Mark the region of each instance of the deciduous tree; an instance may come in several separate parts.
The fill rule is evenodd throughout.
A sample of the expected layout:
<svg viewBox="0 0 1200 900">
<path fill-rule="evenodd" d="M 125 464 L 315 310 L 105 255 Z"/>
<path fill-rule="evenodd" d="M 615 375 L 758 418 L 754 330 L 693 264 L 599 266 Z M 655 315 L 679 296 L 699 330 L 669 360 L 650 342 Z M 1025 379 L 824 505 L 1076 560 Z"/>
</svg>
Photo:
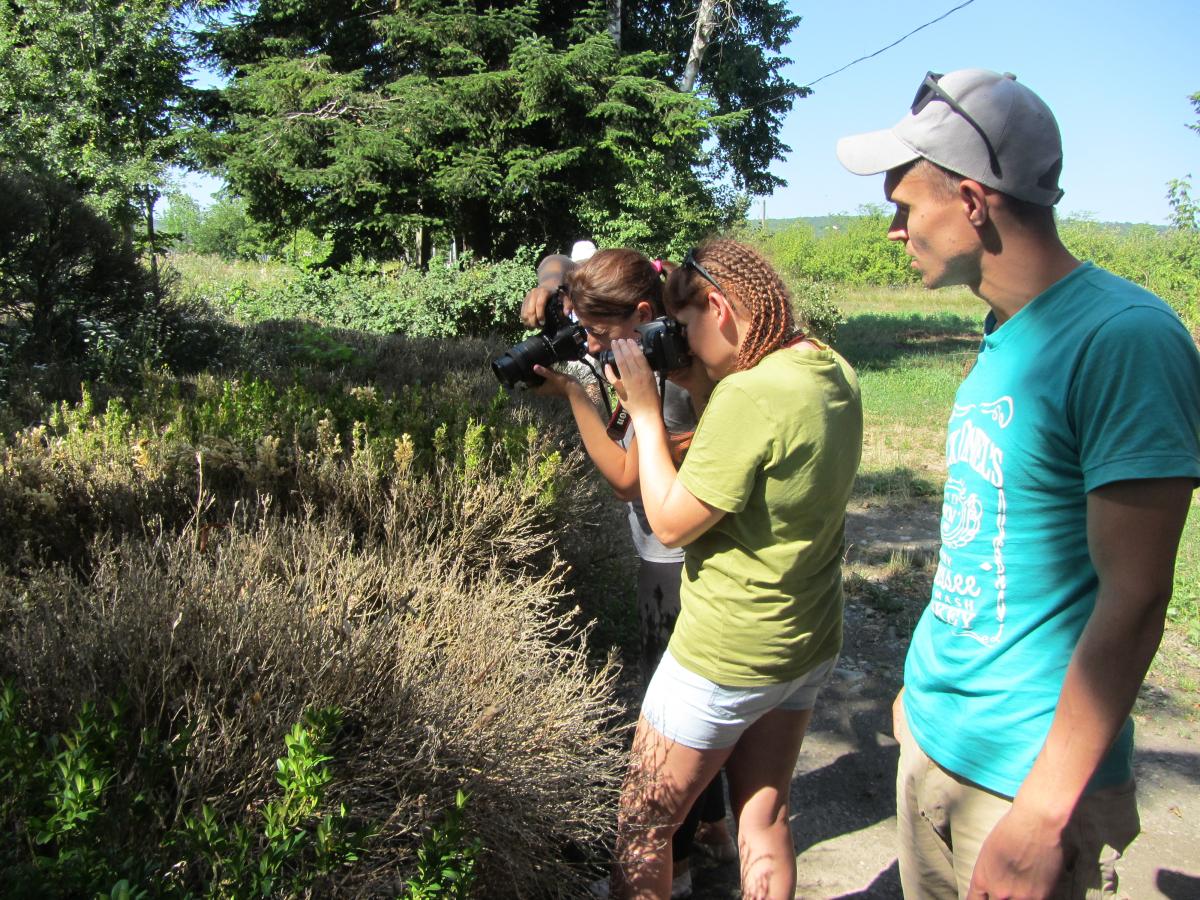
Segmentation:
<svg viewBox="0 0 1200 900">
<path fill-rule="evenodd" d="M 191 94 L 184 81 L 189 59 L 180 39 L 177 16 L 182 0 L 0 0 L 0 165 L 23 165 L 72 186 L 130 242 L 139 237 L 154 245 L 153 208 L 165 184 L 167 167 L 182 160 Z"/>
</svg>

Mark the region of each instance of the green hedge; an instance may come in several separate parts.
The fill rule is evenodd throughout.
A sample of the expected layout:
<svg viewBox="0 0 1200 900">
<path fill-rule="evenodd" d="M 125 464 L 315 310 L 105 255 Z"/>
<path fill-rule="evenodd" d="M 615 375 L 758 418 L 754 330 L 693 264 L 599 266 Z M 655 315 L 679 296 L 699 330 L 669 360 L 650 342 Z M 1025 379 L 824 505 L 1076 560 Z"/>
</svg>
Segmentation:
<svg viewBox="0 0 1200 900">
<path fill-rule="evenodd" d="M 452 266 L 432 265 L 427 272 L 401 265 L 379 268 L 359 266 L 337 271 L 297 269 L 288 277 L 254 286 L 241 279 L 221 288 L 210 284 L 206 298 L 213 307 L 249 324 L 271 319 L 304 319 L 335 327 L 382 334 L 395 333 L 416 337 L 454 337 L 496 334 L 515 340 L 521 333 L 518 317 L 519 304 L 534 280 L 534 266 L 527 261 L 504 261 L 493 263 L 468 263 Z"/>
<path fill-rule="evenodd" d="M 896 286 L 920 283 L 900 243 L 887 240 L 888 214 L 874 210 L 865 215 L 841 217 L 818 233 L 810 224 L 800 221 L 775 232 L 759 234 L 758 242 L 785 276 L 801 282 L 863 286 Z M 1149 225 L 1119 226 L 1078 219 L 1065 219 L 1059 222 L 1060 235 L 1068 248 L 1081 259 L 1087 259 L 1154 292 L 1172 305 L 1193 331 L 1200 329 L 1200 231 L 1157 228 Z"/>
</svg>

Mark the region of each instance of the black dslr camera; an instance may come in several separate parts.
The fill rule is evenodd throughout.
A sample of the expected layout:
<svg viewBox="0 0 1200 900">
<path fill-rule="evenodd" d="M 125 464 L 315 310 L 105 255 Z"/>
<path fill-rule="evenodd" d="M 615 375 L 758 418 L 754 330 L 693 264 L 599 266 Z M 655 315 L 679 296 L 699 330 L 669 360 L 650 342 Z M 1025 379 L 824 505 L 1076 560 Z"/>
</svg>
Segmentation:
<svg viewBox="0 0 1200 900">
<path fill-rule="evenodd" d="M 687 367 L 691 361 L 686 335 L 686 326 L 673 319 L 663 316 L 635 328 L 640 337 L 640 347 L 652 370 L 661 374 Z M 619 375 L 613 352 L 605 349 L 597 358 L 602 372 L 606 365 L 611 365 L 614 371 Z"/>
<path fill-rule="evenodd" d="M 556 293 L 545 305 L 545 323 L 541 332 L 517 344 L 492 361 L 492 371 L 501 384 L 510 390 L 518 386 L 529 388 L 540 386 L 546 380 L 532 371 L 535 365 L 549 367 L 556 363 L 583 359 L 586 354 L 586 337 L 583 327 L 568 319 L 564 313 L 561 293 Z"/>
</svg>

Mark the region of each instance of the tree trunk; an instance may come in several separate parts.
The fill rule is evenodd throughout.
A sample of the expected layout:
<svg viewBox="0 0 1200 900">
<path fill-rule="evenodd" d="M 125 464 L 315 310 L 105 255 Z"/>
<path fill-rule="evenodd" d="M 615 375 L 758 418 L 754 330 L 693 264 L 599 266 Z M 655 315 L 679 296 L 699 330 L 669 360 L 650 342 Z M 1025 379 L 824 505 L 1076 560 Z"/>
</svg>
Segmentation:
<svg viewBox="0 0 1200 900">
<path fill-rule="evenodd" d="M 144 197 L 146 212 L 146 230 L 147 246 L 150 256 L 150 269 L 153 289 L 156 297 L 160 297 L 160 286 L 155 241 L 156 234 L 154 220 L 154 203 L 157 198 L 154 190 L 147 190 Z"/>
<path fill-rule="evenodd" d="M 622 23 L 622 5 L 621 0 L 608 0 L 607 5 L 609 22 L 608 29 L 611 36 L 618 51 L 621 49 Z"/>
<path fill-rule="evenodd" d="M 419 268 L 423 271 L 427 271 L 432 255 L 432 231 L 429 225 L 421 225 L 416 232 L 416 239 L 417 263 Z"/>
<path fill-rule="evenodd" d="M 700 0 L 692 43 L 685 69 L 680 85 L 680 91 L 691 92 L 698 77 L 704 55 L 717 26 L 717 0 Z"/>
<path fill-rule="evenodd" d="M 486 200 L 476 198 L 464 202 L 462 208 L 462 221 L 464 233 L 464 249 L 469 249 L 477 260 L 492 259 L 494 254 L 494 238 L 492 216 L 489 205 Z"/>
</svg>

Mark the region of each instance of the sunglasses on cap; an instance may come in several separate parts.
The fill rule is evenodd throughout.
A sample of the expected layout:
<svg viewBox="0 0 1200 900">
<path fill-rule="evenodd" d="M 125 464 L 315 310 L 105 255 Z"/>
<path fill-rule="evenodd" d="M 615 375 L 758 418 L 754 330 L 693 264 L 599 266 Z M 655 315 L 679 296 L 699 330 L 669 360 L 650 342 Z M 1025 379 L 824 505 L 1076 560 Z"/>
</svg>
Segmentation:
<svg viewBox="0 0 1200 900">
<path fill-rule="evenodd" d="M 936 99 L 946 103 L 950 109 L 964 120 L 980 135 L 988 151 L 990 168 L 997 177 L 1002 177 L 1000 162 L 991 141 L 983 127 L 968 113 L 962 107 L 957 100 L 941 87 L 938 82 L 943 77 L 942 73 L 936 73 L 929 71 L 926 75 L 915 96 L 911 106 L 912 115 L 917 115 L 927 107 L 929 103 Z"/>
<path fill-rule="evenodd" d="M 690 269 L 712 285 L 724 296 L 728 296 L 723 288 L 704 267 L 695 259 L 696 248 L 692 248 L 686 254 L 682 262 L 681 267 L 685 269 Z"/>
</svg>

